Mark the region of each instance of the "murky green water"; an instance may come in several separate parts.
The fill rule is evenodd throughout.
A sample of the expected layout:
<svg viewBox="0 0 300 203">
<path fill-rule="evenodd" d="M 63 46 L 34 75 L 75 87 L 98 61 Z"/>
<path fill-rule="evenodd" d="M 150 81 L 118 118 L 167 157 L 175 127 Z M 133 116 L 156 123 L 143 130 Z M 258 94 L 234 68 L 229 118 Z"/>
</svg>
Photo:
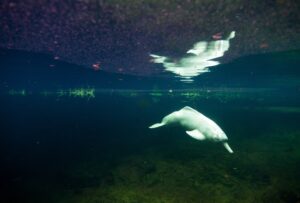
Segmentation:
<svg viewBox="0 0 300 203">
<path fill-rule="evenodd" d="M 24 203 L 52 203 L 139 202 L 167 202 L 206 202 L 285 202 L 292 203 L 300 201 L 300 136 L 299 51 L 247 57 L 219 67 L 196 78 L 193 83 L 184 83 L 170 77 L 138 77 L 97 72 L 62 63 L 56 65 L 54 70 L 48 68 L 46 59 L 32 57 L 29 64 L 27 55 L 20 57 L 18 53 L 2 54 L 1 60 L 5 68 L 1 69 L 0 80 L 1 101 L 0 112 L 0 181 L 1 202 Z M 228 142 L 235 153 L 231 154 L 219 143 L 197 140 L 188 136 L 180 126 L 167 126 L 150 130 L 149 126 L 160 121 L 166 115 L 186 106 L 190 106 L 216 122 L 228 136 Z"/>
<path fill-rule="evenodd" d="M 2 175 L 6 184 L 4 197 L 7 201 L 22 202 L 242 202 L 298 202 L 300 195 L 300 174 L 300 149 L 299 106 L 295 105 L 296 97 L 280 97 L 280 92 L 262 89 L 211 89 L 213 90 L 132 91 L 113 91 L 95 90 L 94 97 L 79 98 L 71 94 L 61 95 L 54 92 L 46 96 L 34 93 L 30 96 L 16 95 L 6 95 L 1 110 L 1 121 L 4 126 L 1 133 Z M 231 146 L 235 153 L 230 155 L 219 143 L 201 142 L 191 138 L 179 127 L 166 127 L 153 130 L 148 129 L 149 125 L 159 120 L 164 116 L 187 105 L 191 106 L 212 119 L 226 132 Z"/>
</svg>

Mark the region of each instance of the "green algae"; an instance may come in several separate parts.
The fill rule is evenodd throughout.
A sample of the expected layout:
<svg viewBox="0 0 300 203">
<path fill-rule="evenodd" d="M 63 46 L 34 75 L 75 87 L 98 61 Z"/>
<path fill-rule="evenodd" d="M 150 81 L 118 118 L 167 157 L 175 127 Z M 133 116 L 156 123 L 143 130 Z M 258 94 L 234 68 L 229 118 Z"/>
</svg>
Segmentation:
<svg viewBox="0 0 300 203">
<path fill-rule="evenodd" d="M 65 96 L 75 97 L 86 98 L 94 98 L 95 96 L 95 89 L 93 88 L 74 88 L 76 89 L 63 90 L 59 90 L 55 93 L 60 97 Z"/>
<path fill-rule="evenodd" d="M 20 90 L 16 90 L 12 89 L 13 90 L 9 90 L 8 93 L 9 95 L 14 96 L 27 96 L 28 95 L 26 90 L 24 89 Z"/>
<path fill-rule="evenodd" d="M 213 89 L 215 88 L 191 89 L 176 90 L 170 89 L 160 89 L 146 90 L 124 89 L 106 89 L 84 88 L 71 88 L 69 89 L 60 89 L 55 91 L 51 91 L 45 90 L 40 92 L 36 92 L 28 90 L 20 89 L 22 90 L 9 90 L 8 94 L 12 96 L 28 96 L 28 95 L 32 96 L 36 94 L 46 97 L 52 96 L 63 97 L 83 98 L 92 99 L 96 97 L 96 95 L 103 96 L 119 96 L 136 99 L 137 98 L 151 99 L 153 102 L 157 102 L 161 100 L 171 99 L 187 102 L 196 102 L 208 100 L 224 103 L 234 102 L 238 101 L 240 102 L 248 100 L 255 102 L 263 102 L 273 97 L 276 92 L 271 89 L 264 89 L 256 88 L 258 89 L 244 88 L 221 88 Z M 279 108 L 275 107 L 268 107 L 268 110 L 272 111 L 291 112 L 299 112 L 299 109 L 296 107 Z M 287 98 L 279 95 L 278 99 L 285 99 Z"/>
</svg>

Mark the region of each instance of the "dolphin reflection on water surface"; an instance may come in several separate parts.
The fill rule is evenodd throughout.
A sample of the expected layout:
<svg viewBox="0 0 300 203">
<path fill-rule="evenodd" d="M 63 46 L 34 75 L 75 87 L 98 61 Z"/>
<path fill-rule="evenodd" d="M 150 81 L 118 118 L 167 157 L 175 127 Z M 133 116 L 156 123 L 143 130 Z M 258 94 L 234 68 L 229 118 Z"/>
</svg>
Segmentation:
<svg viewBox="0 0 300 203">
<path fill-rule="evenodd" d="M 159 63 L 163 65 L 166 71 L 172 72 L 179 77 L 181 77 L 181 81 L 186 82 L 192 82 L 193 80 L 192 78 L 206 72 L 209 72 L 209 67 L 218 65 L 221 63 L 215 59 L 223 56 L 225 52 L 229 50 L 230 46 L 230 42 L 229 41 L 235 37 L 235 31 L 232 31 L 227 38 L 218 40 L 208 41 L 201 41 L 194 44 L 192 49 L 189 49 L 183 57 L 175 59 L 171 57 L 157 55 L 155 54 L 150 54 L 153 63 Z"/>
</svg>

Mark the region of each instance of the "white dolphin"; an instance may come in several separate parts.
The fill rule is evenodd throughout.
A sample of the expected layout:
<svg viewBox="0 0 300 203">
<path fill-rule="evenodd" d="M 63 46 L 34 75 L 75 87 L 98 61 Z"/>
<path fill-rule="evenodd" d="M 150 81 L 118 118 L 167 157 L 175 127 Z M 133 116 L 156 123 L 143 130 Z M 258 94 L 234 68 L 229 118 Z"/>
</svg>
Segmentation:
<svg viewBox="0 0 300 203">
<path fill-rule="evenodd" d="M 190 107 L 186 106 L 178 111 L 176 111 L 166 116 L 162 119 L 161 123 L 157 123 L 150 126 L 151 129 L 160 127 L 165 125 L 174 124 L 178 124 L 184 128 L 189 136 L 198 140 L 208 140 L 218 142 L 222 142 L 224 146 L 228 151 L 229 153 L 233 153 L 233 151 L 230 147 L 227 142 L 228 138 L 221 128 L 213 121 L 202 114 L 196 110 Z"/>
</svg>

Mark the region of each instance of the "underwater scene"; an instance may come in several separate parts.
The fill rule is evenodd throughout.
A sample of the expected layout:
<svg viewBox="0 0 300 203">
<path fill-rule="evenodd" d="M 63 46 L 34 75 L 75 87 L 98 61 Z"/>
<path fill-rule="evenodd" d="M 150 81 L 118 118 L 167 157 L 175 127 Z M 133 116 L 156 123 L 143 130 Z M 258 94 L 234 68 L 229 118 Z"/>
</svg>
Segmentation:
<svg viewBox="0 0 300 203">
<path fill-rule="evenodd" d="M 125 0 L 1 0 L 0 7 L 0 203 L 300 203 L 300 2 L 292 0 Z"/>
<path fill-rule="evenodd" d="M 2 79 L 9 85 L 2 87 L 1 100 L 1 190 L 3 202 L 300 202 L 300 141 L 299 68 L 299 51 L 259 55 L 245 57 L 215 69 L 203 79 L 205 86 L 197 80 L 191 84 L 185 84 L 170 78 L 157 79 L 100 73 L 97 78 L 104 77 L 108 80 L 97 84 L 89 74 L 94 74 L 93 70 L 78 70 L 66 75 L 69 69 L 77 70 L 75 66 L 58 61 L 56 71 L 48 67 L 44 67 L 48 60 L 47 56 L 2 50 L 0 59 L 7 69 L 1 73 Z M 187 134 L 184 126 L 170 124 L 154 130 L 148 127 L 159 122 L 165 116 L 186 106 L 195 109 L 215 122 L 226 134 L 233 153 L 229 153 L 219 140 L 197 140 Z M 227 75 L 232 79 L 220 79 L 219 75 Z M 109 88 L 109 82 L 113 83 L 114 88 Z M 61 79 L 60 75 L 65 75 L 66 80 Z M 19 74 L 23 74 L 21 78 L 15 78 Z M 85 83 L 87 77 L 91 82 Z M 192 120 L 199 119 L 195 115 Z M 253 74 L 258 74 L 254 79 Z"/>
</svg>

